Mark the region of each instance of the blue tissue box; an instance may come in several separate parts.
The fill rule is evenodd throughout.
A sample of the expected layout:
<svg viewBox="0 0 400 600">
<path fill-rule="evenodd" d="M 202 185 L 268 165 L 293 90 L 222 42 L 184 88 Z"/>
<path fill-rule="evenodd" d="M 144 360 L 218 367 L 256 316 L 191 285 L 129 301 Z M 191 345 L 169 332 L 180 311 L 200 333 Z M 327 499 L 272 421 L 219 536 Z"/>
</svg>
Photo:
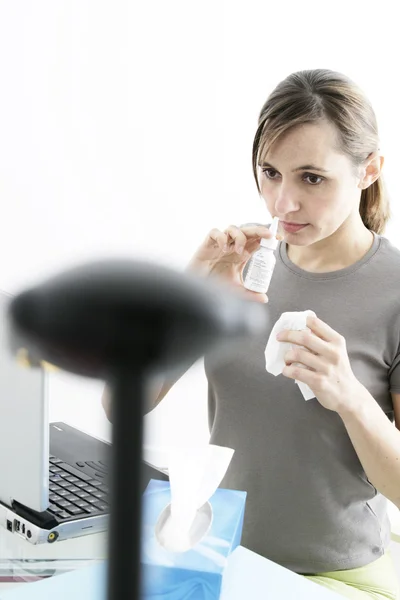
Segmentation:
<svg viewBox="0 0 400 600">
<path fill-rule="evenodd" d="M 143 495 L 142 534 L 142 588 L 143 600 L 219 600 L 223 576 L 228 557 L 240 543 L 241 539 L 246 498 L 246 492 L 222 489 L 218 489 L 209 501 L 212 511 L 212 519 L 210 528 L 203 538 L 187 552 L 170 552 L 161 545 L 156 536 L 155 527 L 162 511 L 169 505 L 171 498 L 169 482 L 163 481 L 151 480 Z"/>
</svg>

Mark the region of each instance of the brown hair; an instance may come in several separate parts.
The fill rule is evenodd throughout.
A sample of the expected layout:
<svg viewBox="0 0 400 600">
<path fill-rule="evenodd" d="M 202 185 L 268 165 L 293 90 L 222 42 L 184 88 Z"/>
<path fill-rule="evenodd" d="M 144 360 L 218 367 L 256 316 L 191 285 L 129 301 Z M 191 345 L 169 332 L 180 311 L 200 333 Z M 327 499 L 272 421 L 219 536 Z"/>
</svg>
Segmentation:
<svg viewBox="0 0 400 600">
<path fill-rule="evenodd" d="M 339 146 L 338 150 L 346 154 L 357 168 L 368 158 L 370 154 L 379 150 L 379 140 L 376 116 L 370 103 L 361 90 L 349 79 L 340 73 L 323 69 L 298 71 L 290 75 L 278 85 L 268 98 L 261 110 L 258 122 L 258 127 L 253 144 L 253 172 L 259 193 L 261 193 L 257 173 L 259 159 L 281 135 L 296 125 L 315 122 L 324 119 L 334 124 L 338 132 Z M 375 182 L 361 192 L 360 213 L 364 225 L 369 229 L 379 234 L 383 233 L 390 216 L 389 202 L 385 192 L 384 183 L 381 175 Z"/>
</svg>

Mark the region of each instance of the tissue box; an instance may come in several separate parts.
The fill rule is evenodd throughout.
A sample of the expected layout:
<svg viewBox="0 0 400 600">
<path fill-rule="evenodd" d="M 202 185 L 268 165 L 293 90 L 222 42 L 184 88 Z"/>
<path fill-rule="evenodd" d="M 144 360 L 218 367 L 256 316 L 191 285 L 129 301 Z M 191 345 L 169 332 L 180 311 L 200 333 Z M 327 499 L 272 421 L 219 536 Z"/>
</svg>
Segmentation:
<svg viewBox="0 0 400 600">
<path fill-rule="evenodd" d="M 151 480 L 143 495 L 142 536 L 142 596 L 144 600 L 219 600 L 224 572 L 229 554 L 240 544 L 247 492 L 218 489 L 209 500 L 212 511 L 212 519 L 210 528 L 203 538 L 188 551 L 181 553 L 168 552 L 159 542 L 156 536 L 155 527 L 161 513 L 169 504 L 171 499 L 169 482 L 163 481 Z"/>
</svg>

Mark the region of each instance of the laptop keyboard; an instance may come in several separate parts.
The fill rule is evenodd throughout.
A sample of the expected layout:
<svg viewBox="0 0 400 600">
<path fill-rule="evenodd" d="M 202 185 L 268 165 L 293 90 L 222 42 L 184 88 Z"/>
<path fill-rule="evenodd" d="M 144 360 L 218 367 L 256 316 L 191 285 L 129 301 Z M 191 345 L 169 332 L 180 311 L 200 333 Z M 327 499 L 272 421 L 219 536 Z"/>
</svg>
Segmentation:
<svg viewBox="0 0 400 600">
<path fill-rule="evenodd" d="M 82 518 L 104 514 L 109 512 L 109 507 L 107 499 L 109 488 L 100 478 L 106 477 L 108 471 L 106 463 L 99 461 L 89 461 L 85 463 L 76 463 L 81 467 L 90 466 L 94 471 L 94 478 L 68 464 L 56 457 L 50 455 L 49 466 L 50 489 L 49 497 L 50 505 L 48 511 L 56 516 L 58 520 L 65 520 L 73 518 Z"/>
</svg>

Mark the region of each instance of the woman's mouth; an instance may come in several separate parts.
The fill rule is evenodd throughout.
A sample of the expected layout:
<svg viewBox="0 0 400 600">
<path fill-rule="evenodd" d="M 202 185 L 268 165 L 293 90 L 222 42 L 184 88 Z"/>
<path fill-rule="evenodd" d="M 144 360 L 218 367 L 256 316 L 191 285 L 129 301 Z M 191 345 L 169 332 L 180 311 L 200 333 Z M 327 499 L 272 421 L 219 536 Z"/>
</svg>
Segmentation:
<svg viewBox="0 0 400 600">
<path fill-rule="evenodd" d="M 284 230 L 289 233 L 295 233 L 308 226 L 308 224 L 300 224 L 281 221 L 281 225 Z"/>
</svg>

